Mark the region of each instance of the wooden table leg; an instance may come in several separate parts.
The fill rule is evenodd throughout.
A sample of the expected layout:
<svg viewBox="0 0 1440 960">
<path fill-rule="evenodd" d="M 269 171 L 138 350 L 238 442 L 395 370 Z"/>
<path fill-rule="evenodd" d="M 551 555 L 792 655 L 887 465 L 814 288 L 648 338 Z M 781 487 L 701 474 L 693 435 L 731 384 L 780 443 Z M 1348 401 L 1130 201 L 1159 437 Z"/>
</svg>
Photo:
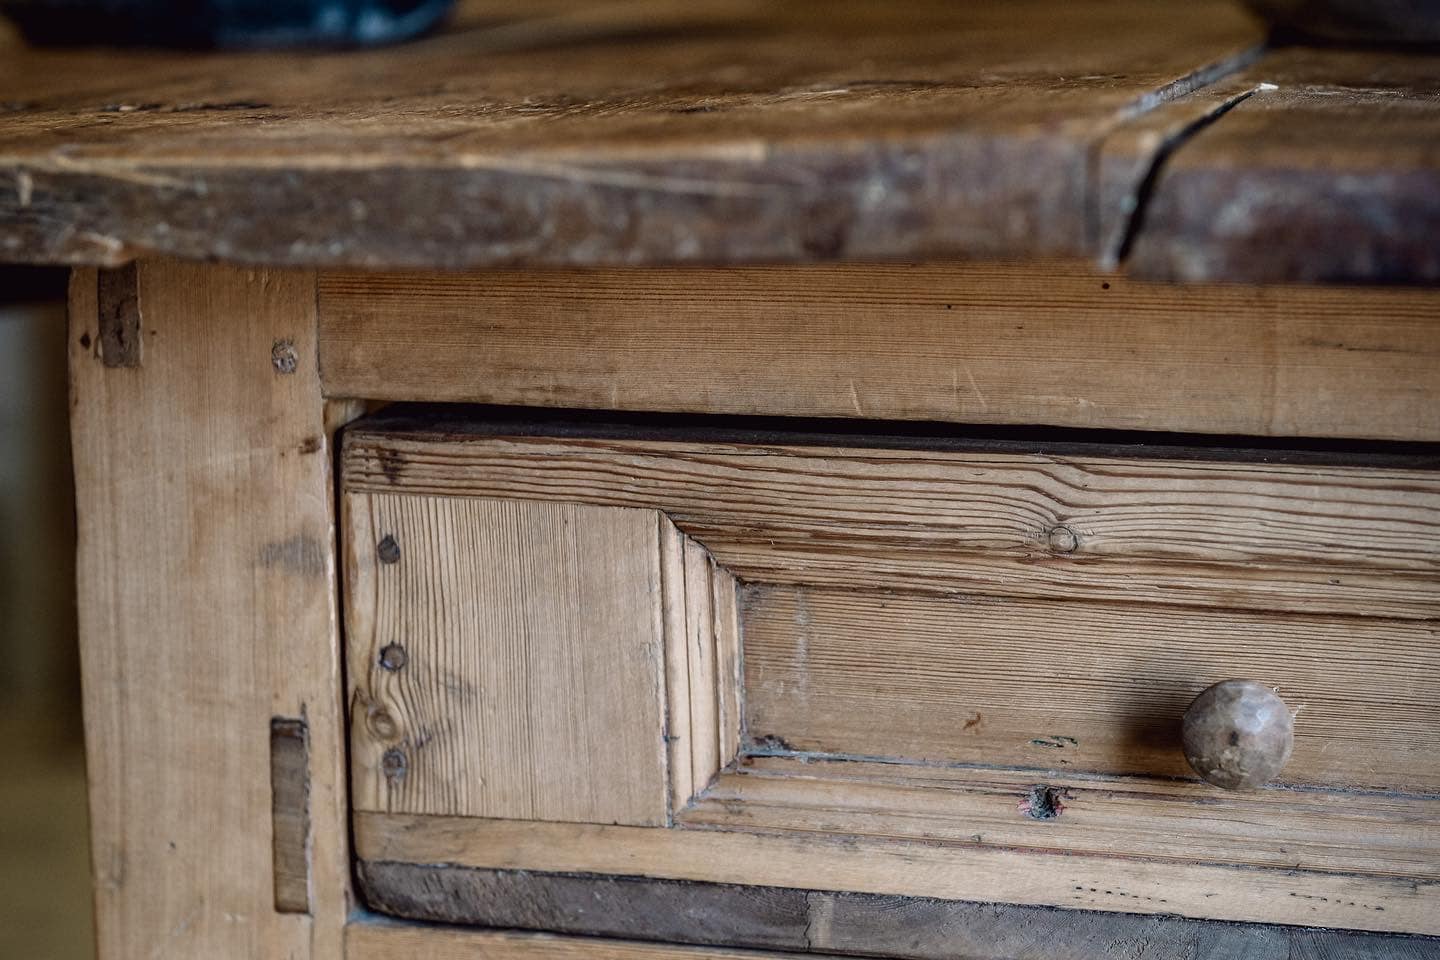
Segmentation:
<svg viewBox="0 0 1440 960">
<path fill-rule="evenodd" d="M 100 958 L 338 958 L 348 904 L 331 460 L 315 352 L 314 274 L 147 261 L 114 271 L 76 270 L 71 285 L 70 356 L 79 543 L 78 586 Z"/>
</svg>

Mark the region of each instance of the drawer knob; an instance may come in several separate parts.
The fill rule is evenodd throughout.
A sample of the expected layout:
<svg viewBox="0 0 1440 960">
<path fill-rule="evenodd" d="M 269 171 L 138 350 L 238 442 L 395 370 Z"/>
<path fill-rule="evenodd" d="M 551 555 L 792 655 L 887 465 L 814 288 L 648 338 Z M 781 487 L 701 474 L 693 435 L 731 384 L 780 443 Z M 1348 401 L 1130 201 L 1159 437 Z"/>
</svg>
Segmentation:
<svg viewBox="0 0 1440 960">
<path fill-rule="evenodd" d="M 1189 765 L 1206 781 L 1222 788 L 1236 790 L 1258 787 L 1277 775 L 1290 757 L 1293 747 L 1293 714 L 1283 700 L 1269 687 L 1252 680 L 1226 680 L 1209 687 L 1196 697 L 1184 715 L 1182 729 L 1183 748 Z"/>
</svg>

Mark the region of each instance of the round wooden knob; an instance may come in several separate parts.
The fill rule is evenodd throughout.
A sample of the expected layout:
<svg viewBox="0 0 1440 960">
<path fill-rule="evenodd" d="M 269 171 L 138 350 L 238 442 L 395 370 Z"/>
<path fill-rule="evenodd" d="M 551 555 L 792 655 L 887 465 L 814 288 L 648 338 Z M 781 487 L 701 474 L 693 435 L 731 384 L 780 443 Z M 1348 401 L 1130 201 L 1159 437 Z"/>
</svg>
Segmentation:
<svg viewBox="0 0 1440 960">
<path fill-rule="evenodd" d="M 1209 687 L 1196 697 L 1184 714 L 1182 732 L 1184 752 L 1192 768 L 1207 782 L 1228 789 L 1237 790 L 1258 787 L 1277 775 L 1290 757 L 1293 747 L 1293 715 L 1283 700 L 1269 687 L 1251 680 L 1226 680 Z"/>
</svg>

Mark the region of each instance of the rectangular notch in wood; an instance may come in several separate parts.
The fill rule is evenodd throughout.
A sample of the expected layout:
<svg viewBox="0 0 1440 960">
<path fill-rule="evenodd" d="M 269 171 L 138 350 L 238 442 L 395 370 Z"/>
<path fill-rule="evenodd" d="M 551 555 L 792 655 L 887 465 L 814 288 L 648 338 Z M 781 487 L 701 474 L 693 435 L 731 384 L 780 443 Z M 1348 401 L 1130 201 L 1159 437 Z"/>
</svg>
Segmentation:
<svg viewBox="0 0 1440 960">
<path fill-rule="evenodd" d="M 140 307 L 139 276 L 138 263 L 132 262 L 121 267 L 97 270 L 99 342 L 97 350 L 105 367 L 137 367 L 142 364 L 143 334 Z"/>
<path fill-rule="evenodd" d="M 738 684 L 738 643 L 716 643 L 716 635 L 736 624 L 734 584 L 655 510 L 479 499 L 364 494 L 347 496 L 347 618 L 352 701 L 354 803 L 361 810 L 658 826 L 699 787 L 709 783 L 738 746 L 738 697 L 723 699 L 714 691 L 720 662 Z"/>
<path fill-rule="evenodd" d="M 310 913 L 309 849 L 310 817 L 309 805 L 308 730 L 304 719 L 272 718 L 270 733 L 272 808 L 272 832 L 275 910 L 282 913 Z"/>
</svg>

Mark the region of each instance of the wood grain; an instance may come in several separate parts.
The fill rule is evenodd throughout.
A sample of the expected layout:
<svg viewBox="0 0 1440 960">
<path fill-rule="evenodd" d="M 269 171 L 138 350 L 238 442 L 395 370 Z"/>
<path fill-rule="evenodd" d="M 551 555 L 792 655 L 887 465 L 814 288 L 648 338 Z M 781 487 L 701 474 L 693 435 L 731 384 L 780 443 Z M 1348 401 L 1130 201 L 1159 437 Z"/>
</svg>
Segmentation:
<svg viewBox="0 0 1440 960">
<path fill-rule="evenodd" d="M 1143 227 L 1154 179 L 1171 154 L 1182 149 L 1192 136 L 1262 89 L 1262 85 L 1247 70 L 1199 88 L 1194 93 L 1167 101 L 1113 132 L 1101 145 L 1095 162 L 1096 176 L 1093 223 L 1098 231 L 1095 241 L 1101 265 L 1114 270 L 1123 264 Z"/>
<path fill-rule="evenodd" d="M 863 0 L 770 3 L 765 0 L 663 0 L 604 4 L 471 2 L 448 33 L 388 50 L 304 55 L 170 55 L 147 52 L 45 51 L 7 45 L 0 57 L 0 99 L 7 119 L 0 141 L 0 256 L 31 261 L 115 263 L 143 251 L 251 263 L 445 268 L 495 264 L 602 264 L 896 257 L 940 251 L 980 255 L 1086 252 L 1093 152 L 1112 129 L 1250 59 L 1262 38 L 1259 27 L 1224 0 L 1075 4 L 1057 0 L 969 3 L 915 0 L 881 9 Z"/>
<path fill-rule="evenodd" d="M 1024 904 L 1428 934 L 1440 933 L 1440 885 L 1427 881 L 1292 871 L 1255 870 L 1216 865 L 1013 850 L 985 845 L 905 842 L 859 837 L 816 838 L 717 830 L 662 829 L 359 813 L 355 819 L 356 852 L 362 860 L 446 864 L 487 869 L 603 874 Z"/>
<path fill-rule="evenodd" d="M 488 960 L 803 960 L 827 960 L 817 954 L 759 953 L 748 950 L 710 949 L 684 946 L 495 931 L 470 930 L 368 920 L 353 922 L 346 928 L 346 960 L 475 960 L 478 956 Z"/>
<path fill-rule="evenodd" d="M 508 870 L 592 873 L 1432 933 L 1439 879 L 1433 825 L 1440 775 L 1428 755 L 1437 617 L 1434 608 L 1435 473 L 1392 458 L 1365 467 L 1146 457 L 1045 454 L 1015 450 L 787 444 L 781 435 L 742 441 L 624 437 L 594 425 L 545 434 L 399 410 L 351 426 L 341 456 L 346 497 L 656 512 L 675 527 L 659 544 L 669 689 L 669 728 L 703 747 L 671 760 L 672 830 L 509 823 L 494 819 L 358 814 L 362 860 Z M 1300 742 L 1283 788 L 1230 797 L 1192 781 L 1172 733 L 1190 695 L 1231 672 L 1279 684 L 1301 709 Z M 719 708 L 677 709 L 686 697 L 729 673 L 717 623 L 716 563 L 740 581 L 744 735 L 735 763 L 716 744 Z M 1035 790 L 1055 798 L 1058 817 L 1033 817 Z"/>
<path fill-rule="evenodd" d="M 145 343 L 140 367 L 109 367 L 100 355 L 96 272 L 77 270 L 71 284 L 70 360 L 79 539 L 79 609 L 99 954 L 104 960 L 158 956 L 338 958 L 349 876 L 342 754 L 331 476 L 315 357 L 314 277 L 306 273 L 248 271 L 144 260 L 136 271 Z M 305 717 L 309 741 L 311 915 L 276 912 L 271 780 L 271 720 L 274 716 Z M 278 373 L 271 360 L 277 340 L 289 340 L 298 362 L 291 373 Z"/>
<path fill-rule="evenodd" d="M 346 490 L 551 501 L 661 510 L 741 580 L 970 595 L 1022 597 L 1435 618 L 1440 591 L 1440 476 L 1430 470 L 1222 463 L 1046 455 L 592 438 L 486 437 L 450 423 L 428 430 L 412 423 L 392 432 L 378 425 L 352 429 L 345 439 L 343 472 Z"/>
<path fill-rule="evenodd" d="M 1243 75 L 1253 82 L 1270 85 L 1190 140 L 1164 164 L 1154 188 L 1134 250 L 1134 271 L 1147 276 L 1187 279 L 1266 280 L 1281 277 L 1303 281 L 1436 283 L 1440 272 L 1440 138 L 1440 56 L 1429 54 L 1396 55 L 1388 51 L 1290 48 L 1276 51 Z"/>
<path fill-rule="evenodd" d="M 809 754 L 750 752 L 677 821 L 686 827 L 788 834 L 816 840 L 828 836 L 935 842 L 1246 867 L 1440 880 L 1440 840 L 1433 827 L 1440 805 L 1436 797 L 1365 794 L 1336 790 L 1276 790 L 1224 792 L 1193 780 L 1085 775 L 1058 763 L 1047 768 L 1007 769 L 991 765 L 901 765 L 888 761 L 837 760 Z M 1023 810 L 1037 789 L 1050 791 L 1057 801 L 1055 815 L 1039 819 Z"/>
<path fill-rule="evenodd" d="M 742 721 L 741 691 L 739 594 L 734 576 L 714 562 L 708 551 L 661 517 L 661 612 L 665 632 L 668 712 L 664 734 L 668 745 L 670 768 L 670 811 L 679 810 L 710 786 L 722 768 L 734 761 L 739 751 Z"/>
<path fill-rule="evenodd" d="M 392 915 L 428 921 L 698 944 L 925 960 L 1046 956 L 1055 960 L 1090 960 L 1126 949 L 1125 955 L 1146 960 L 1179 960 L 1218 955 L 1244 960 L 1291 960 L 1296 956 L 1329 958 L 1440 957 L 1440 939 L 1155 917 L 1142 915 L 820 891 L 601 876 L 575 876 L 388 863 L 361 864 L 361 883 L 371 901 Z"/>
<path fill-rule="evenodd" d="M 753 738 L 778 737 L 797 751 L 945 763 L 974 763 L 1183 778 L 1193 777 L 1180 748 L 1179 721 L 1190 701 L 1210 684 L 1232 677 L 1251 678 L 1276 687 L 1297 715 L 1294 753 L 1276 782 L 1337 789 L 1346 787 L 1440 793 L 1440 765 L 1434 760 L 1435 703 L 1440 702 L 1440 622 L 1406 621 L 1054 601 L 977 601 L 872 591 L 758 586 L 747 589 L 744 611 L 747 728 Z"/>
<path fill-rule="evenodd" d="M 661 589 L 659 516 L 652 511 L 510 501 L 368 495 L 348 498 L 347 629 L 352 697 L 352 784 L 354 809 L 655 825 L 667 823 L 664 637 L 656 599 Z"/>
<path fill-rule="evenodd" d="M 1440 440 L 1440 300 L 1417 290 L 1268 288 L 1216 284 L 1182 287 L 1125 280 L 1073 260 L 1027 263 L 858 264 L 720 269 L 684 268 L 424 274 L 323 273 L 320 293 L 322 372 L 328 395 L 621 410 L 911 420 L 1268 436 Z M 1137 156 L 1155 147 L 1147 138 L 1140 144 L 1113 143 L 1103 165 L 1113 193 L 1128 189 Z M 1162 140 L 1194 117 L 1177 106 L 1143 135 Z"/>
</svg>

